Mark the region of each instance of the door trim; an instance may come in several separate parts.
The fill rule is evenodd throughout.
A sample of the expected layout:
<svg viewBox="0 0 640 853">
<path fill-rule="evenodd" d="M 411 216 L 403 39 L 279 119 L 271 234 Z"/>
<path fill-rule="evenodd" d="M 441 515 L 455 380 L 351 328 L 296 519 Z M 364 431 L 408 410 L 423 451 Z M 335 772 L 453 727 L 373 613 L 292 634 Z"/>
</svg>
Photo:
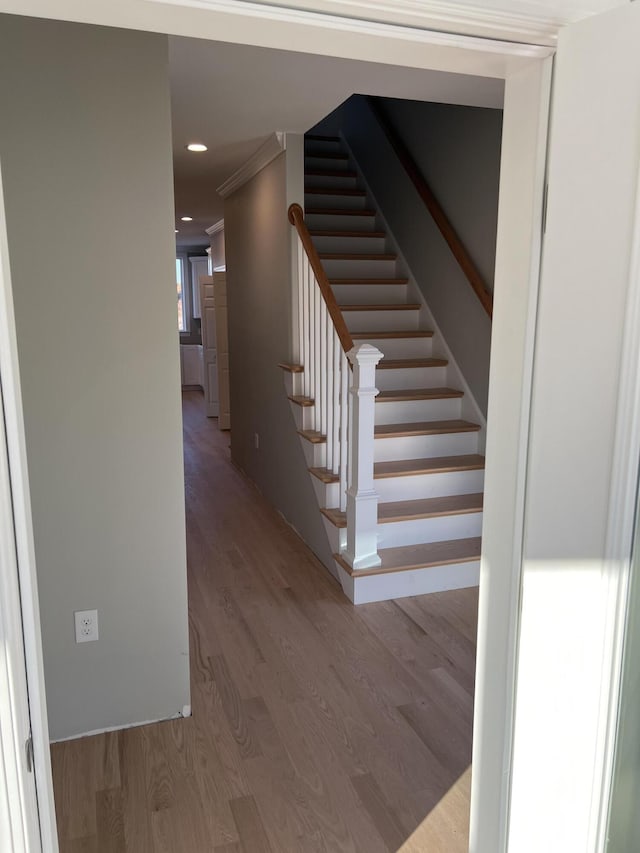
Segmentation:
<svg viewBox="0 0 640 853">
<path fill-rule="evenodd" d="M 277 21 L 258 3 L 251 18 L 237 12 L 241 4 L 213 3 L 192 8 L 177 2 L 132 0 L 117 5 L 101 0 L 89 4 L 63 0 L 56 5 L 56 18 L 286 49 L 293 43 L 299 51 L 420 68 L 506 78 L 507 96 L 504 127 L 515 131 L 503 137 L 503 165 L 518 170 L 518 186 L 508 187 L 501 178 L 492 371 L 490 413 L 497 412 L 488 434 L 495 430 L 494 450 L 488 449 L 488 498 L 485 516 L 480 622 L 478 640 L 478 684 L 471 814 L 471 842 L 474 853 L 497 853 L 505 848 L 495 842 L 502 837 L 507 813 L 513 715 L 524 502 L 519 497 L 509 505 L 505 525 L 503 504 L 496 498 L 499 486 L 516 497 L 524 494 L 533 354 L 546 138 L 546 111 L 549 95 L 552 48 L 462 36 L 386 24 L 332 18 L 297 10 Z M 0 366 L 10 379 L 6 394 L 12 409 L 12 440 L 21 550 L 21 573 L 28 664 L 37 711 L 39 743 L 48 745 L 33 546 L 13 312 L 8 274 L 0 283 L 0 296 L 12 310 L 6 312 L 7 334 L 0 327 L 0 340 L 10 341 L 10 349 Z M 48 750 L 40 749 L 43 810 L 41 810 L 45 852 L 57 850 Z M 37 0 L 0 0 L 0 10 L 51 17 L 50 6 Z M 504 581 L 508 607 L 501 611 L 489 603 Z M 528 135 L 524 154 L 516 131 L 523 116 Z M 497 453 L 498 435 L 508 439 L 509 454 Z M 494 648 L 504 649 L 498 673 L 491 653 Z M 513 337 L 514 309 L 525 337 Z M 524 194 L 518 189 L 524 179 L 530 190 Z M 6 235 L 0 251 L 6 257 Z"/>
<path fill-rule="evenodd" d="M 37 798 L 37 810 L 31 809 L 23 816 L 29 827 L 30 845 L 37 843 L 45 853 L 57 853 L 58 847 L 51 769 L 39 608 L 24 426 L 21 397 L 16 331 L 9 261 L 9 252 L 1 171 L 0 167 L 0 380 L 6 437 L 8 471 L 2 471 L 4 484 L 9 488 L 12 502 L 12 530 L 4 530 L 8 521 L 2 520 L 3 534 L 15 536 L 16 563 L 2 567 L 2 590 L 15 592 L 6 602 L 11 615 L 9 627 L 12 631 L 4 636 L 14 661 L 26 662 L 26 696 L 20 697 L 29 704 Z M 21 766 L 23 743 L 14 741 L 16 753 L 3 755 L 4 762 L 11 761 L 16 766 Z M 37 847 L 27 846 L 24 853 L 30 853 Z M 12 579 L 5 574 L 17 570 L 17 574 Z M 17 819 L 12 810 L 12 821 Z"/>
</svg>

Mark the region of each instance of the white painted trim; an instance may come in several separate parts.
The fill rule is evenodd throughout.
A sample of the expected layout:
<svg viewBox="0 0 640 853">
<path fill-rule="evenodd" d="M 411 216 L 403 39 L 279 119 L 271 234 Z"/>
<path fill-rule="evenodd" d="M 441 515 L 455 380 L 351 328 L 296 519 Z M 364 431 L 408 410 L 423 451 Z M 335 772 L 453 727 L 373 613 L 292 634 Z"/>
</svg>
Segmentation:
<svg viewBox="0 0 640 853">
<path fill-rule="evenodd" d="M 120 731 L 163 722 L 166 722 L 191 716 L 191 710 L 190 706 L 184 706 L 182 711 L 167 717 L 156 718 L 148 720 L 130 723 L 124 725 L 110 726 L 54 740 L 50 743 L 61 743 L 99 735 L 116 731 Z M 185 709 L 188 709 L 188 713 L 185 713 Z"/>
<path fill-rule="evenodd" d="M 455 39 L 457 34 L 479 36 L 482 40 L 507 39 L 514 44 L 514 55 L 522 55 L 518 49 L 525 45 L 550 46 L 554 44 L 560 27 L 567 23 L 567 19 L 485 9 L 451 2 L 398 4 L 385 2 L 342 2 L 338 0 L 309 3 L 303 8 L 301 3 L 291 4 L 245 0 L 149 0 L 159 4 L 194 8 L 258 18 L 268 21 L 294 23 L 317 23 L 336 30 L 346 27 L 351 31 L 377 35 L 381 29 L 392 26 L 398 31 L 419 27 L 443 37 L 441 44 L 448 44 L 451 36 Z"/>
<path fill-rule="evenodd" d="M 205 233 L 210 236 L 220 232 L 224 231 L 224 219 L 225 218 L 221 219 L 205 230 Z M 211 252 L 210 248 L 206 250 L 209 254 L 210 250 Z"/>
<path fill-rule="evenodd" d="M 526 484 L 535 341 L 542 241 L 543 202 L 553 59 L 519 70 L 506 81 L 501 166 L 488 415 L 487 451 L 477 648 L 470 831 L 470 849 L 475 853 L 506 853 L 508 830 L 522 574 Z"/>
<path fill-rule="evenodd" d="M 0 373 L 13 513 L 20 596 L 20 601 L 10 601 L 15 623 L 23 637 L 13 636 L 13 643 L 23 643 L 33 746 L 36 788 L 38 799 L 38 814 L 29 816 L 31 821 L 38 821 L 43 853 L 57 853 L 58 847 L 49 746 L 49 740 L 38 595 L 24 426 L 21 396 L 15 319 L 9 260 L 9 252 L 1 173 L 0 175 Z M 22 744 L 15 744 L 18 750 L 17 761 L 22 761 Z"/>
<path fill-rule="evenodd" d="M 253 155 L 217 189 L 218 194 L 224 198 L 228 197 L 262 170 L 286 149 L 286 134 L 282 132 L 275 132 L 267 138 Z M 224 228 L 224 220 L 222 220 Z"/>
<path fill-rule="evenodd" d="M 613 775 L 618 719 L 628 599 L 638 486 L 638 461 L 640 457 L 640 312 L 640 175 L 636 197 L 635 225 L 632 230 L 634 236 L 629 276 L 629 287 L 623 334 L 615 442 L 612 460 L 610 493 L 604 561 L 604 579 L 607 600 L 604 630 L 606 642 L 601 663 L 601 679 L 598 742 L 596 752 L 598 770 L 594 774 L 590 834 L 591 849 L 601 853 L 605 850 Z"/>
</svg>

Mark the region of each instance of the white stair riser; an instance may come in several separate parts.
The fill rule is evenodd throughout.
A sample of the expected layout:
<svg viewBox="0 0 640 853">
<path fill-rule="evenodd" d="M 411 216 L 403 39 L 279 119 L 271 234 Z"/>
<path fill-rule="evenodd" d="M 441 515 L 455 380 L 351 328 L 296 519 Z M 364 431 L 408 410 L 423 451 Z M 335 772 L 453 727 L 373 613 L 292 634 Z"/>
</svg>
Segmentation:
<svg viewBox="0 0 640 853">
<path fill-rule="evenodd" d="M 370 216 L 359 216 L 332 214 L 323 214 L 305 213 L 305 221 L 309 230 L 337 230 L 368 231 L 377 230 L 376 217 Z M 313 208 L 327 208 L 330 206 L 319 203 L 319 198 L 315 198 L 317 199 L 306 206 Z"/>
<path fill-rule="evenodd" d="M 354 195 L 345 195 L 336 190 L 335 193 L 320 193 L 306 192 L 304 197 L 305 207 L 318 207 L 335 209 L 362 210 L 367 208 L 367 201 L 366 196 Z"/>
<path fill-rule="evenodd" d="M 283 379 L 287 396 L 290 396 L 298 393 L 295 389 L 301 385 L 297 384 L 301 381 L 299 378 L 302 374 L 293 374 L 287 371 L 282 370 Z"/>
<path fill-rule="evenodd" d="M 374 461 L 390 461 L 470 454 L 477 451 L 478 438 L 475 432 L 455 433 L 439 435 L 415 436 L 392 438 L 376 439 L 374 443 Z"/>
<path fill-rule="evenodd" d="M 430 367 L 428 368 L 418 368 L 380 369 L 376 370 L 376 387 L 381 390 L 407 389 L 441 387 L 446 385 L 447 371 L 446 367 Z"/>
<path fill-rule="evenodd" d="M 342 551 L 346 545 L 346 528 L 338 528 L 333 524 L 323 515 L 322 517 L 329 542 L 331 553 L 338 553 Z"/>
<path fill-rule="evenodd" d="M 407 285 L 378 284 L 354 285 L 332 284 L 332 289 L 338 304 L 369 304 L 374 303 L 397 304 L 405 304 L 407 300 Z M 374 331 L 381 331 L 377 327 Z"/>
<path fill-rule="evenodd" d="M 469 513 L 452 516 L 379 524 L 378 529 L 378 545 L 379 549 L 414 545 L 431 542 L 478 537 L 482 535 L 482 513 Z"/>
<path fill-rule="evenodd" d="M 334 507 L 338 505 L 339 485 L 336 483 L 326 484 L 313 475 L 310 475 L 318 503 L 319 508 Z"/>
<path fill-rule="evenodd" d="M 416 500 L 425 498 L 467 494 L 476 494 L 483 491 L 484 483 L 484 469 L 411 476 L 403 477 L 375 478 L 374 486 L 381 502 L 395 502 L 403 500 Z M 320 506 L 336 508 L 339 504 L 339 483 L 324 484 L 318 478 L 311 476 Z"/>
<path fill-rule="evenodd" d="M 307 467 L 324 467 L 325 461 L 325 444 L 313 444 L 300 436 Z"/>
<path fill-rule="evenodd" d="M 460 418 L 461 408 L 461 398 L 448 398 L 447 399 L 394 402 L 377 402 L 375 409 L 375 424 L 412 423 L 430 420 L 447 420 Z"/>
<path fill-rule="evenodd" d="M 364 343 L 368 343 L 374 346 L 382 352 L 385 358 L 390 359 L 425 358 L 432 356 L 432 338 L 426 337 L 419 338 L 390 338 L 380 339 L 370 338 L 357 340 L 357 344 Z M 378 370 L 376 375 L 380 375 Z"/>
<path fill-rule="evenodd" d="M 396 277 L 396 260 L 386 260 L 385 259 L 322 259 L 323 266 L 329 279 L 338 278 L 363 278 L 367 277 L 378 278 L 391 278 Z"/>
<path fill-rule="evenodd" d="M 341 582 L 345 593 L 354 604 L 360 604 L 477 586 L 479 582 L 480 561 L 469 562 L 408 571 L 352 578 L 337 564 Z"/>
<path fill-rule="evenodd" d="M 365 311 L 356 310 L 343 313 L 348 329 L 355 332 L 372 330 L 372 326 L 376 326 L 387 331 L 398 331 L 415 330 L 418 326 L 418 310 L 374 310 Z"/>
<path fill-rule="evenodd" d="M 325 188 L 348 189 L 357 189 L 357 178 L 347 173 L 343 175 L 305 175 L 305 188 Z M 338 172 L 342 170 L 335 170 L 330 167 L 322 166 L 322 170 Z M 319 171 L 309 165 L 309 171 Z"/>
<path fill-rule="evenodd" d="M 386 239 L 382 237 L 365 236 L 359 237 L 345 236 L 347 237 L 325 236 L 312 235 L 313 243 L 319 253 L 327 252 L 384 253 L 386 250 Z"/>
<path fill-rule="evenodd" d="M 396 501 L 466 494 L 475 494 L 483 491 L 484 481 L 484 469 L 475 470 L 410 476 L 402 477 L 380 478 L 375 479 L 374 485 L 381 502 L 392 502 Z M 327 491 L 328 506 L 337 506 L 331 500 L 337 501 L 338 492 L 337 485 L 334 493 Z"/>
</svg>

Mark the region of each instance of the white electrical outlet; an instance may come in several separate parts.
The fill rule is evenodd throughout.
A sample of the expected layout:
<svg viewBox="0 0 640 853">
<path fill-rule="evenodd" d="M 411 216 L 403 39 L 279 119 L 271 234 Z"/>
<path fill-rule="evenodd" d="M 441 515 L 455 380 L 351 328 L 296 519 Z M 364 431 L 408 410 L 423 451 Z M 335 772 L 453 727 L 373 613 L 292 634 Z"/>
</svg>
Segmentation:
<svg viewBox="0 0 640 853">
<path fill-rule="evenodd" d="M 96 641 L 99 639 L 98 626 L 98 610 L 88 610 L 84 611 L 74 611 L 76 643 L 82 643 Z"/>
</svg>

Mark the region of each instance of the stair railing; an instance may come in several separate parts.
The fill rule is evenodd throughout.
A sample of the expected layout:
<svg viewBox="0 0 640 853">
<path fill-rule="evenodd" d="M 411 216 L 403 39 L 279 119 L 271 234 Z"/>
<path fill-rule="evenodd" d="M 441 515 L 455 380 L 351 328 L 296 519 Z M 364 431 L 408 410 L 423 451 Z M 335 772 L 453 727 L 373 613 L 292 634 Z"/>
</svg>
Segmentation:
<svg viewBox="0 0 640 853">
<path fill-rule="evenodd" d="M 408 176 L 447 244 L 466 278 L 490 319 L 492 318 L 493 304 L 493 297 L 486 285 L 482 276 L 470 255 L 405 144 L 387 117 L 376 98 L 368 96 L 368 103 L 378 123 Z"/>
<path fill-rule="evenodd" d="M 374 446 L 375 368 L 382 356 L 380 351 L 368 344 L 355 346 L 305 222 L 302 208 L 297 204 L 291 204 L 287 215 L 297 234 L 295 268 L 297 281 L 294 285 L 294 345 L 304 370 L 302 375 L 303 395 L 313 400 L 311 414 L 312 430 L 325 437 L 325 466 L 329 474 L 339 479 L 339 509 L 347 514 L 347 540 L 343 558 L 355 569 L 381 565 L 377 550 L 377 514 L 378 496 L 374 488 Z"/>
</svg>

